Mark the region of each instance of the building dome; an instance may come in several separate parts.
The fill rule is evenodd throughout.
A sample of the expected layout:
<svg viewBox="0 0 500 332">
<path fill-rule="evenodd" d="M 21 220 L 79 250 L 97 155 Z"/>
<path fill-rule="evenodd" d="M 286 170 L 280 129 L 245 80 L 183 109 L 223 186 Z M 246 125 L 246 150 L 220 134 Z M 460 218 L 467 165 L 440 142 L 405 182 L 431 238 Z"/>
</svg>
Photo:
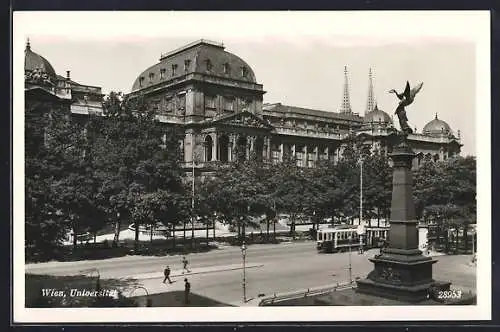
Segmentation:
<svg viewBox="0 0 500 332">
<path fill-rule="evenodd" d="M 133 91 L 181 77 L 188 74 L 196 73 L 252 83 L 256 83 L 256 79 L 253 71 L 247 63 L 237 56 L 224 50 L 224 46 L 222 44 L 204 40 L 199 40 L 175 50 L 161 56 L 160 62 L 150 67 L 141 73 L 133 83 L 132 90 Z"/>
<path fill-rule="evenodd" d="M 25 71 L 34 71 L 38 69 L 42 72 L 52 77 L 56 77 L 55 71 L 50 62 L 40 55 L 32 51 L 30 45 L 29 40 L 27 41 L 25 52 L 25 62 L 24 67 Z"/>
<path fill-rule="evenodd" d="M 367 113 L 364 118 L 364 122 L 367 123 L 391 123 L 392 121 L 390 116 L 385 112 L 379 109 L 377 105 L 376 104 L 374 110 Z"/>
<path fill-rule="evenodd" d="M 449 125 L 444 121 L 439 119 L 438 120 L 437 113 L 436 114 L 435 119 L 434 119 L 425 125 L 423 129 L 423 133 L 426 134 L 447 134 L 451 133 L 451 129 Z"/>
</svg>

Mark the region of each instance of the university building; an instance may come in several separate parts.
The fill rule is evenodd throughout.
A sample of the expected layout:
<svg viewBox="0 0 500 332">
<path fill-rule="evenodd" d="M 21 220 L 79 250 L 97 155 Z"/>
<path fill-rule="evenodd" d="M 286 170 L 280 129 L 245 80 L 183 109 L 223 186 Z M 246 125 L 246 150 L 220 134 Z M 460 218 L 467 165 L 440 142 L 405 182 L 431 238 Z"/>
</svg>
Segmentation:
<svg viewBox="0 0 500 332">
<path fill-rule="evenodd" d="M 338 112 L 330 112 L 285 105 L 281 103 L 269 104 L 263 103 L 264 87 L 258 82 L 253 70 L 243 59 L 226 51 L 224 44 L 204 40 L 199 40 L 162 55 L 157 63 L 144 70 L 133 83 L 129 97 L 136 98 L 141 95 L 157 109 L 160 122 L 184 128 L 185 136 L 182 145 L 186 170 L 194 166 L 198 173 L 213 172 L 215 163 L 225 163 L 248 157 L 254 153 L 265 162 L 276 163 L 281 161 L 285 155 L 294 157 L 298 166 L 313 167 L 317 161 L 329 159 L 336 161 L 341 157 L 348 137 L 355 137 L 371 147 L 386 153 L 390 152 L 390 140 L 395 131 L 393 119 L 376 105 L 370 69 L 368 80 L 367 106 L 364 117 L 353 112 L 350 105 L 348 73 L 345 67 L 343 99 Z M 34 112 L 49 108 L 65 107 L 78 117 L 94 112 L 102 113 L 102 93 L 99 87 L 84 85 L 71 81 L 69 70 L 65 77 L 56 74 L 53 68 L 46 59 L 32 51 L 28 41 L 25 52 L 25 83 L 26 113 Z M 408 138 L 417 156 L 414 160 L 414 168 L 418 166 L 426 156 L 435 160 L 444 160 L 459 154 L 461 147 L 459 131 L 455 134 L 446 122 L 438 118 L 437 114 L 424 127 L 421 133 L 413 132 Z"/>
</svg>

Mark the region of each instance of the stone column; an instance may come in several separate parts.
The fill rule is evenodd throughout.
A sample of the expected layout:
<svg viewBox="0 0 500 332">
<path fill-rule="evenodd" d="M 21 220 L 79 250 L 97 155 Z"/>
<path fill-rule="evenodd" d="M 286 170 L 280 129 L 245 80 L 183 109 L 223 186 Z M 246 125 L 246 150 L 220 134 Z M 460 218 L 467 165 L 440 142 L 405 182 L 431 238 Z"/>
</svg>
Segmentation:
<svg viewBox="0 0 500 332">
<path fill-rule="evenodd" d="M 231 162 L 235 160 L 235 156 L 234 154 L 236 145 L 237 137 L 235 134 L 231 133 L 229 136 L 229 149 L 228 158 Z"/>
<path fill-rule="evenodd" d="M 266 137 L 267 146 L 266 147 L 266 158 L 264 158 L 268 161 L 271 161 L 271 139 L 270 137 Z"/>
<path fill-rule="evenodd" d="M 303 158 L 305 159 L 305 163 L 304 166 L 307 167 L 308 167 L 308 149 L 307 145 L 305 145 L 303 150 L 304 152 L 304 156 Z"/>
<path fill-rule="evenodd" d="M 293 143 L 291 148 L 292 156 L 292 161 L 293 159 L 295 163 L 296 161 L 296 145 L 294 144 Z"/>
<path fill-rule="evenodd" d="M 284 150 L 284 145 L 282 141 L 279 146 L 280 153 L 279 157 L 279 161 L 282 162 L 283 162 Z"/>
<path fill-rule="evenodd" d="M 314 149 L 315 153 L 315 163 L 318 164 L 319 160 L 319 148 L 317 145 Z"/>
<path fill-rule="evenodd" d="M 216 161 L 219 159 L 218 156 L 218 134 L 216 133 L 211 134 L 213 143 L 212 150 L 212 161 Z"/>
<path fill-rule="evenodd" d="M 246 160 L 249 160 L 251 152 L 253 151 L 253 145 L 252 138 L 251 136 L 247 136 L 246 139 Z"/>
<path fill-rule="evenodd" d="M 324 154 L 325 152 L 325 157 L 328 162 L 329 158 L 329 147 L 327 147 L 329 146 L 325 147 Z"/>
</svg>

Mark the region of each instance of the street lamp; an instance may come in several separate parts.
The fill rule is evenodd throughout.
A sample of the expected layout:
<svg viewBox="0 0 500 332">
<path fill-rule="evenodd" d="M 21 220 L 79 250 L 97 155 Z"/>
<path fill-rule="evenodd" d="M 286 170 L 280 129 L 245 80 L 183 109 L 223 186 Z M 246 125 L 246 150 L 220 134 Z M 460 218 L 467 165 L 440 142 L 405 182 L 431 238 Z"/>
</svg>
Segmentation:
<svg viewBox="0 0 500 332">
<path fill-rule="evenodd" d="M 359 239 L 359 249 L 358 253 L 361 254 L 363 253 L 363 236 L 365 232 L 365 228 L 364 225 L 359 225 L 357 228 L 357 232 Z"/>
<path fill-rule="evenodd" d="M 363 160 L 361 157 L 359 161 L 360 167 L 360 215 L 359 224 L 361 225 L 363 218 Z"/>
<path fill-rule="evenodd" d="M 242 284 L 243 290 L 243 302 L 246 303 L 246 248 L 247 250 L 246 245 L 244 240 L 241 246 L 241 247 L 241 248 L 243 263 L 243 280 Z"/>
<path fill-rule="evenodd" d="M 352 271 L 351 254 L 351 247 L 352 235 L 349 235 L 349 268 L 348 266 L 349 274 L 349 285 L 353 286 L 352 285 Z"/>
<path fill-rule="evenodd" d="M 193 250 L 194 248 L 194 221 L 195 195 L 195 157 L 194 148 L 195 150 L 194 132 L 192 135 L 191 146 L 192 154 L 191 152 L 192 162 L 192 193 L 191 206 L 192 210 L 191 215 L 191 224 L 192 228 L 191 237 L 191 246 Z"/>
</svg>

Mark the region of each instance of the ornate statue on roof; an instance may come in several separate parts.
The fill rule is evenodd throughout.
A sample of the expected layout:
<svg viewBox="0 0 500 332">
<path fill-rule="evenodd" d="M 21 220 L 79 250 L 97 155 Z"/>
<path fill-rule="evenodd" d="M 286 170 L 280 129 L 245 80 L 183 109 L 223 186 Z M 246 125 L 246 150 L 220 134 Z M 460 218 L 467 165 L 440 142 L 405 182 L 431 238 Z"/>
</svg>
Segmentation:
<svg viewBox="0 0 500 332">
<path fill-rule="evenodd" d="M 411 134 L 413 131 L 408 124 L 408 119 L 407 119 L 405 107 L 413 103 L 416 94 L 422 89 L 423 83 L 419 83 L 416 87 L 412 88 L 407 80 L 405 89 L 403 93 L 399 93 L 393 89 L 390 90 L 389 93 L 393 93 L 397 96 L 400 101 L 396 109 L 395 113 L 398 117 L 400 125 L 402 132 L 406 135 Z"/>
</svg>

